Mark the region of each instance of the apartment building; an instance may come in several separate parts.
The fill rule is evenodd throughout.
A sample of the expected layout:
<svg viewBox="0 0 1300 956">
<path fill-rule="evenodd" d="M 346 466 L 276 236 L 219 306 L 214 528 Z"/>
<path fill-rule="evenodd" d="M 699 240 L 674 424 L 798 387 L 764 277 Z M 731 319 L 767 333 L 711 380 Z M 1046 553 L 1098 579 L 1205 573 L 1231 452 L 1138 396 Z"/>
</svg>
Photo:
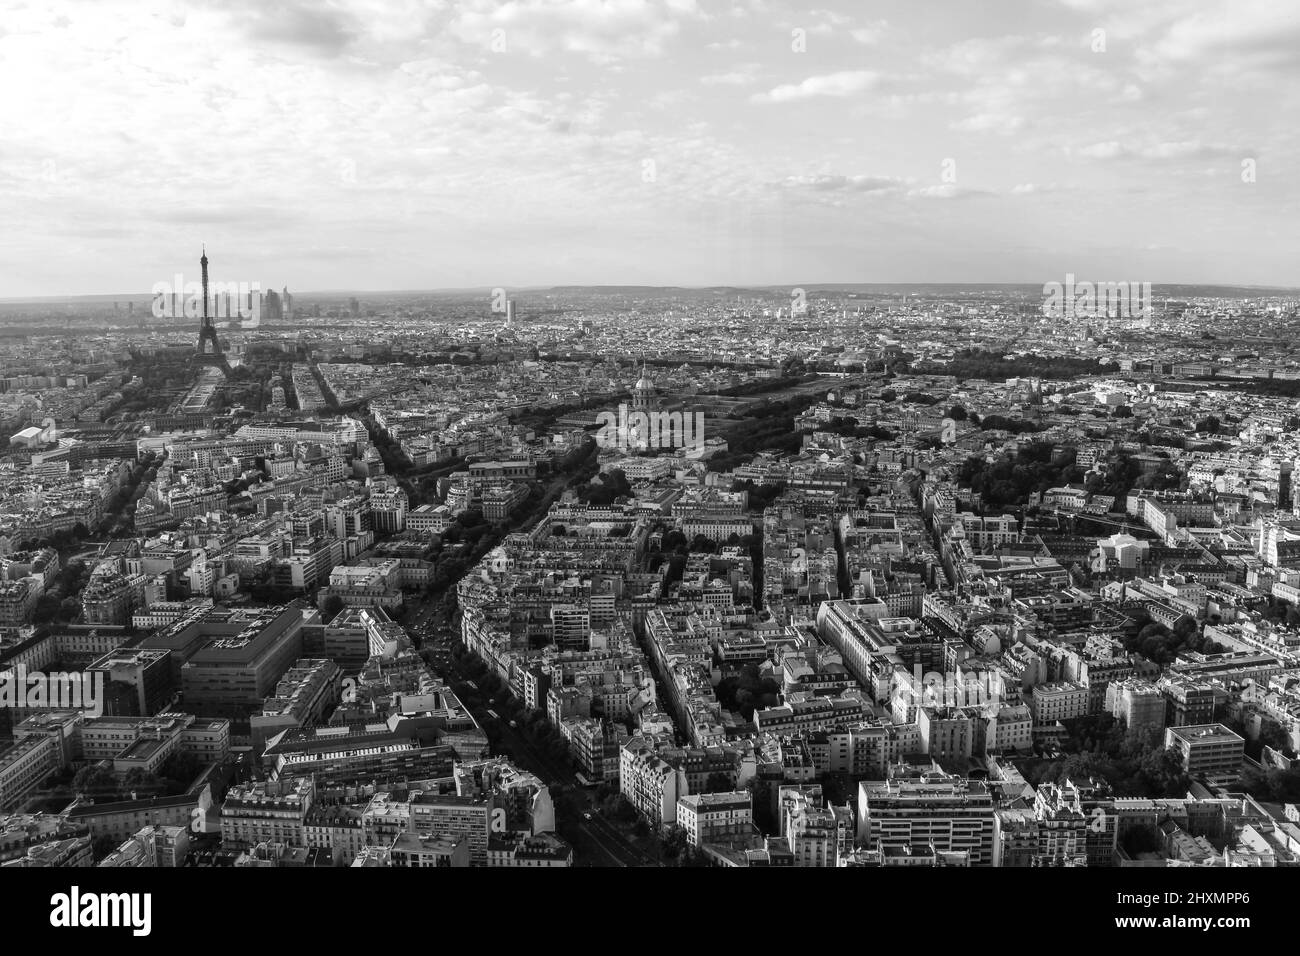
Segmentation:
<svg viewBox="0 0 1300 956">
<path fill-rule="evenodd" d="M 683 795 L 677 799 L 676 821 L 686 832 L 688 844 L 693 847 L 698 847 L 705 843 L 725 842 L 739 838 L 747 838 L 753 834 L 752 794 L 748 791 L 729 791 L 724 792 Z"/>
<path fill-rule="evenodd" d="M 265 842 L 277 842 L 296 847 L 305 846 L 305 824 L 315 799 L 315 783 L 311 778 L 303 777 L 280 781 L 262 781 L 233 786 L 227 793 L 220 812 L 220 824 L 223 846 L 246 848 Z"/>
<path fill-rule="evenodd" d="M 858 841 L 867 848 L 894 848 L 900 852 L 915 845 L 933 845 L 937 851 L 967 852 L 972 866 L 991 866 L 993 861 L 995 815 L 992 796 L 983 783 L 931 772 L 912 779 L 894 779 L 886 781 L 863 781 L 858 788 Z"/>
<path fill-rule="evenodd" d="M 1191 777 L 1234 782 L 1239 778 L 1244 758 L 1244 739 L 1223 724 L 1207 724 L 1170 727 L 1165 731 L 1164 746 L 1178 751 L 1186 771 Z"/>
</svg>

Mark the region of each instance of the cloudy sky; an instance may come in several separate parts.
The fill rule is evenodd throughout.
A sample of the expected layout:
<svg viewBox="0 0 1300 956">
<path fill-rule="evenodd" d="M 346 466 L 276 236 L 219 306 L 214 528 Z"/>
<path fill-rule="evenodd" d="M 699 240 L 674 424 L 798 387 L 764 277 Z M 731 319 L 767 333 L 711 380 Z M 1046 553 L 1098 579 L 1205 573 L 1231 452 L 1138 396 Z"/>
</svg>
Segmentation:
<svg viewBox="0 0 1300 956">
<path fill-rule="evenodd" d="M 1079 279 L 1300 285 L 1300 4 L 1292 0 L 828 0 L 819 5 L 763 0 L 356 0 L 310 2 L 0 1 L 0 296 L 146 291 L 179 270 L 191 272 L 204 241 L 217 277 L 303 291 L 565 284 L 784 284 L 841 281 L 1051 282 L 1072 271 Z"/>
</svg>

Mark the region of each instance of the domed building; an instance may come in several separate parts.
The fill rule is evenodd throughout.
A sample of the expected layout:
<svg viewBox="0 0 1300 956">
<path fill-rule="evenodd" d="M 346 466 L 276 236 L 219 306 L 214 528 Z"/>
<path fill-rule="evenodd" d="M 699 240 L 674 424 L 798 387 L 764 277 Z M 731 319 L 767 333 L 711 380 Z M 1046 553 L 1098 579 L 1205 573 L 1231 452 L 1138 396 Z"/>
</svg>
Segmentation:
<svg viewBox="0 0 1300 956">
<path fill-rule="evenodd" d="M 656 396 L 655 386 L 648 374 L 643 359 L 643 366 L 640 377 L 633 386 L 633 410 L 649 410 L 653 407 Z"/>
</svg>

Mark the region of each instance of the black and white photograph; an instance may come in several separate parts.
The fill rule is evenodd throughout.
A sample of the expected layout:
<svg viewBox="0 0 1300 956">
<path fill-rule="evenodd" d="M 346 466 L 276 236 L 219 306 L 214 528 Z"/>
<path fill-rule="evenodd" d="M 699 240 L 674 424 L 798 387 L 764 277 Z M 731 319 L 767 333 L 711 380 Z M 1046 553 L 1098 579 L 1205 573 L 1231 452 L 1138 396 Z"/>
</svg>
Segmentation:
<svg viewBox="0 0 1300 956">
<path fill-rule="evenodd" d="M 0 910 L 5 928 L 97 942 L 235 945 L 271 939 L 339 946 L 352 930 L 381 945 L 444 945 L 471 931 L 541 944 L 545 926 L 573 921 L 572 945 L 683 930 L 702 917 L 764 934 L 764 905 L 733 868 L 871 869 L 761 892 L 796 908 L 856 891 L 845 934 L 966 925 L 988 913 L 1057 937 L 1246 944 L 1243 929 L 1286 930 L 1286 869 L 1300 863 L 1300 3 L 1287 0 L 0 0 Z M 566 869 L 549 877 L 400 870 Z M 653 900 L 686 916 L 629 915 L 626 904 Z M 588 909 L 610 910 L 611 936 L 585 924 Z"/>
</svg>

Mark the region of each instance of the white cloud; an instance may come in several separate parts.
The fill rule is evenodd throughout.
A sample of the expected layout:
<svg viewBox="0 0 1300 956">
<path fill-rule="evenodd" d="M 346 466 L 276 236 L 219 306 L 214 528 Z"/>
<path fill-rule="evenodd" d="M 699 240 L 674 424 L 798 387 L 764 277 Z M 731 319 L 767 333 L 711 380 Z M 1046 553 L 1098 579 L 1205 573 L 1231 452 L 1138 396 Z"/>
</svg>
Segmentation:
<svg viewBox="0 0 1300 956">
<path fill-rule="evenodd" d="M 1162 142 L 1137 146 L 1132 146 L 1116 141 L 1106 141 L 1088 145 L 1073 151 L 1073 154 L 1088 159 L 1102 160 L 1131 159 L 1155 161 L 1213 158 L 1217 157 L 1254 155 L 1250 149 L 1218 143 L 1208 143 L 1192 141 Z"/>
<path fill-rule="evenodd" d="M 969 132 L 992 132 L 1008 134 L 1018 131 L 1026 124 L 1021 117 L 987 113 L 981 113 L 956 122 L 950 125 L 953 130 Z"/>
<path fill-rule="evenodd" d="M 696 0 L 504 0 L 464 0 L 456 5 L 456 13 L 448 26 L 450 33 L 464 42 L 490 50 L 495 37 L 507 51 L 537 57 L 560 51 L 584 54 L 599 63 L 626 57 L 654 57 L 663 53 L 669 41 L 679 34 L 683 21 L 702 16 Z"/>
<path fill-rule="evenodd" d="M 887 20 L 878 20 L 871 24 L 851 30 L 850 35 L 855 42 L 866 45 L 872 45 L 878 43 L 887 33 L 889 25 Z"/>
<path fill-rule="evenodd" d="M 754 95 L 753 101 L 759 103 L 783 103 L 819 97 L 845 97 L 871 89 L 879 82 L 879 75 L 871 71 L 855 70 L 808 77 L 800 83 L 780 85 L 766 93 Z"/>
<path fill-rule="evenodd" d="M 757 78 L 757 68 L 751 65 L 732 70 L 727 72 L 707 74 L 700 78 L 700 83 L 707 85 L 736 86 L 753 84 Z"/>
<path fill-rule="evenodd" d="M 828 191 L 883 192 L 899 189 L 907 185 L 909 181 L 892 177 L 860 175 L 817 174 L 815 175 L 787 177 L 781 184 L 789 188 L 799 188 L 822 192 Z"/>
<path fill-rule="evenodd" d="M 948 200 L 988 197 L 994 195 L 991 191 L 960 186 L 950 183 L 935 185 L 910 190 L 907 195 L 913 198 Z"/>
</svg>

